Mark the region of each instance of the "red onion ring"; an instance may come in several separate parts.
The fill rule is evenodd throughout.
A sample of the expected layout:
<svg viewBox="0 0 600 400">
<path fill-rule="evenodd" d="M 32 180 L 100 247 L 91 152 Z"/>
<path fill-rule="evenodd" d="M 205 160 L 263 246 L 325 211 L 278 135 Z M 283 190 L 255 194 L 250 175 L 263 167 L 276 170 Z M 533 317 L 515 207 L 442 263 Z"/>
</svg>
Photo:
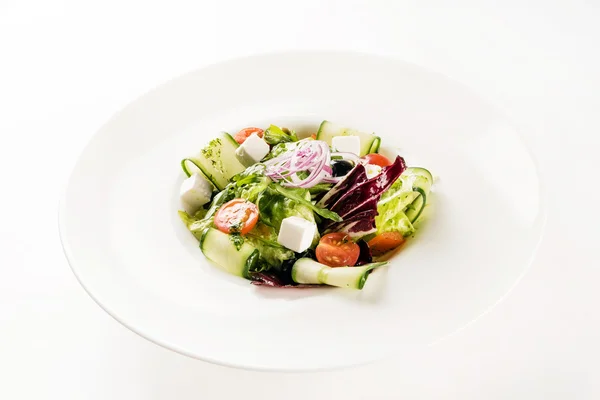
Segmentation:
<svg viewBox="0 0 600 400">
<path fill-rule="evenodd" d="M 309 188 L 327 179 L 332 179 L 332 170 L 330 166 L 330 150 L 328 145 L 324 141 L 310 140 L 312 141 L 297 142 L 295 148 L 264 163 L 267 167 L 266 174 L 272 179 L 276 181 L 285 181 L 281 184 L 287 187 L 294 187 Z M 298 176 L 298 172 L 307 171 L 309 174 L 306 178 L 302 179 Z"/>
</svg>

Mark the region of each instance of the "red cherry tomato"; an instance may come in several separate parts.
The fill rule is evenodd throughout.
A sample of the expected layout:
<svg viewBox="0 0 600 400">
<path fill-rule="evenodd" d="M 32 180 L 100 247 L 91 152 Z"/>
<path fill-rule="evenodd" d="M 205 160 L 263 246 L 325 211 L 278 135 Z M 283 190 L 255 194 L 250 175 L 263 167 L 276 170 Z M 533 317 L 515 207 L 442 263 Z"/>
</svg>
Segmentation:
<svg viewBox="0 0 600 400">
<path fill-rule="evenodd" d="M 259 211 L 256 205 L 243 199 L 234 199 L 224 204 L 223 204 L 214 217 L 214 222 L 218 229 L 225 233 L 237 233 L 246 234 L 255 226 L 258 220 Z"/>
<path fill-rule="evenodd" d="M 364 156 L 363 159 L 367 161 L 368 164 L 379 165 L 377 166 L 384 167 L 392 165 L 392 161 L 391 161 L 386 157 L 382 155 L 376 153 L 372 153 Z"/>
<path fill-rule="evenodd" d="M 240 130 L 234 137 L 237 143 L 242 144 L 243 144 L 246 139 L 250 136 L 255 133 L 260 137 L 262 138 L 264 133 L 263 129 L 254 127 L 250 127 Z"/>
<path fill-rule="evenodd" d="M 385 232 L 376 236 L 367 243 L 370 249 L 373 256 L 381 255 L 390 251 L 401 245 L 405 240 L 403 236 L 398 232 Z"/>
<path fill-rule="evenodd" d="M 359 246 L 345 233 L 337 232 L 335 233 L 330 233 L 323 236 L 316 248 L 316 254 L 317 260 L 321 263 L 331 267 L 354 266 L 359 258 L 360 250 Z"/>
</svg>

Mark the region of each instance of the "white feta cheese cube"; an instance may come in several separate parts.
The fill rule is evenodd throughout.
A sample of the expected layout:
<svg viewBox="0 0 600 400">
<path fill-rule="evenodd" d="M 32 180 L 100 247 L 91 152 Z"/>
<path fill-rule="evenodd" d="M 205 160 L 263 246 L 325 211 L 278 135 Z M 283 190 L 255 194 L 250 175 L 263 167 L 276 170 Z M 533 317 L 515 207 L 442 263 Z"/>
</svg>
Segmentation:
<svg viewBox="0 0 600 400">
<path fill-rule="evenodd" d="M 180 189 L 180 197 L 185 210 L 188 214 L 192 215 L 205 204 L 210 201 L 212 192 L 212 184 L 201 175 L 196 172 L 182 182 Z"/>
<path fill-rule="evenodd" d="M 355 154 L 360 156 L 360 138 L 357 136 L 335 136 L 332 140 L 332 146 L 335 151 L 342 152 L 347 152 Z"/>
<path fill-rule="evenodd" d="M 285 247 L 296 252 L 301 252 L 309 248 L 315 235 L 317 229 L 316 224 L 300 217 L 294 216 L 286 218 L 282 221 L 278 237 L 278 242 Z"/>
<path fill-rule="evenodd" d="M 249 166 L 258 162 L 261 160 L 269 153 L 270 149 L 269 145 L 261 138 L 256 134 L 252 134 L 237 148 L 235 152 L 236 156 L 240 162 L 245 166 Z"/>
<path fill-rule="evenodd" d="M 367 164 L 365 165 L 365 169 L 367 176 L 367 178 L 370 179 L 380 174 L 382 170 L 382 167 L 372 164 Z"/>
</svg>

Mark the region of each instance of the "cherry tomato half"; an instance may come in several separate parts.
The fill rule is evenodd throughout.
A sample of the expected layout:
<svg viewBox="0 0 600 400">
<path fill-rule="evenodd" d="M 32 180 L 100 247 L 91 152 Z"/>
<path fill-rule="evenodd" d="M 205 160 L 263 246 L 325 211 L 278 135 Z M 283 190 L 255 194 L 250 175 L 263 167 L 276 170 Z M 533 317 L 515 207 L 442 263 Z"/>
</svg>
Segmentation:
<svg viewBox="0 0 600 400">
<path fill-rule="evenodd" d="M 380 167 L 384 167 L 392 165 L 392 162 L 386 157 L 382 155 L 376 153 L 372 153 L 364 156 L 363 158 L 368 164 L 372 164 L 380 166 Z"/>
<path fill-rule="evenodd" d="M 359 258 L 360 250 L 359 246 L 352 241 L 351 237 L 344 233 L 337 232 L 335 233 L 330 233 L 323 236 L 316 248 L 316 254 L 317 260 L 321 263 L 331 267 L 354 266 Z"/>
<path fill-rule="evenodd" d="M 234 199 L 224 204 L 223 204 L 214 216 L 214 222 L 218 229 L 225 233 L 237 233 L 246 234 L 255 226 L 258 220 L 259 211 L 256 205 L 243 199 Z"/>
<path fill-rule="evenodd" d="M 254 127 L 250 127 L 240 130 L 234 137 L 234 138 L 238 144 L 242 144 L 248 137 L 255 133 L 260 137 L 262 138 L 264 133 L 263 129 Z"/>
<path fill-rule="evenodd" d="M 381 255 L 385 253 L 394 249 L 402 244 L 405 240 L 401 233 L 397 232 L 385 232 L 376 236 L 367 243 L 370 249 L 373 256 Z"/>
</svg>

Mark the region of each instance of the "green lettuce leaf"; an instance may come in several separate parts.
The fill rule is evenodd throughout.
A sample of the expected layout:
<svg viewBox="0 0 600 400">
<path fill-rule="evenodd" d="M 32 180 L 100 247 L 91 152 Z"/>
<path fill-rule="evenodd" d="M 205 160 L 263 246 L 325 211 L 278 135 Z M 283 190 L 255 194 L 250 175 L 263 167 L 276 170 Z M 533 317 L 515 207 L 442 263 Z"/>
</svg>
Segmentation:
<svg viewBox="0 0 600 400">
<path fill-rule="evenodd" d="M 394 183 L 382 196 L 377 207 L 378 214 L 375 218 L 375 223 L 377 230 L 376 234 L 394 231 L 400 232 L 405 237 L 413 234 L 415 229 L 408 218 L 403 211 L 407 205 L 413 201 L 417 195 L 411 188 L 407 190 L 403 188 L 403 179 L 397 179 Z"/>
<path fill-rule="evenodd" d="M 265 170 L 266 168 L 264 164 L 257 163 L 249 167 L 241 173 L 236 175 L 232 178 L 232 182 L 227 187 L 231 186 L 236 198 L 242 198 L 251 202 L 256 203 L 259 194 L 265 190 L 272 181 L 265 174 Z"/>
<path fill-rule="evenodd" d="M 179 216 L 186 226 L 198 240 L 200 240 L 203 231 L 206 227 L 210 226 L 212 222 L 212 218 L 207 218 L 203 215 L 197 213 L 193 216 L 191 216 L 184 211 L 178 211 Z M 203 209 L 206 215 L 207 210 Z"/>
<path fill-rule="evenodd" d="M 259 218 L 264 224 L 273 228 L 278 233 L 283 219 L 292 216 L 298 216 L 315 223 L 315 215 L 313 212 L 315 207 L 310 200 L 310 192 L 306 189 L 297 188 L 291 189 L 283 188 L 276 184 L 272 183 L 259 197 L 257 204 L 259 211 Z M 317 231 L 313 240 L 313 245 L 317 244 L 320 237 Z"/>
<path fill-rule="evenodd" d="M 268 144 L 273 145 L 290 142 L 297 142 L 298 140 L 296 133 L 285 128 L 281 128 L 275 125 L 270 125 L 270 127 L 266 129 L 264 139 Z"/>
<path fill-rule="evenodd" d="M 320 183 L 308 189 L 310 193 L 313 198 L 321 194 L 328 192 L 333 187 L 333 183 Z"/>
<path fill-rule="evenodd" d="M 322 217 L 328 219 L 338 222 L 342 221 L 342 218 L 336 213 L 325 208 L 319 207 L 314 204 L 310 201 L 310 194 L 307 189 L 293 188 L 285 188 L 277 184 L 271 184 L 269 188 L 272 188 L 278 192 L 282 195 L 291 199 L 303 205 Z M 307 199 L 306 193 L 309 193 Z"/>
<path fill-rule="evenodd" d="M 289 151 L 291 151 L 295 149 L 298 143 L 294 142 L 285 142 L 273 146 L 269 154 L 263 158 L 263 162 L 277 157 Z"/>
<path fill-rule="evenodd" d="M 378 210 L 379 214 L 375 218 L 375 224 L 377 229 L 376 234 L 386 232 L 399 231 L 404 237 L 412 235 L 415 231 L 415 229 L 408 218 L 402 210 L 396 207 L 397 200 L 382 205 L 378 205 Z"/>
<path fill-rule="evenodd" d="M 259 250 L 262 263 L 261 264 L 263 271 L 272 268 L 279 269 L 284 261 L 292 259 L 295 257 L 295 252 L 284 247 L 277 242 L 277 233 L 274 228 L 259 222 L 249 233 L 245 235 L 245 239 Z"/>
</svg>

